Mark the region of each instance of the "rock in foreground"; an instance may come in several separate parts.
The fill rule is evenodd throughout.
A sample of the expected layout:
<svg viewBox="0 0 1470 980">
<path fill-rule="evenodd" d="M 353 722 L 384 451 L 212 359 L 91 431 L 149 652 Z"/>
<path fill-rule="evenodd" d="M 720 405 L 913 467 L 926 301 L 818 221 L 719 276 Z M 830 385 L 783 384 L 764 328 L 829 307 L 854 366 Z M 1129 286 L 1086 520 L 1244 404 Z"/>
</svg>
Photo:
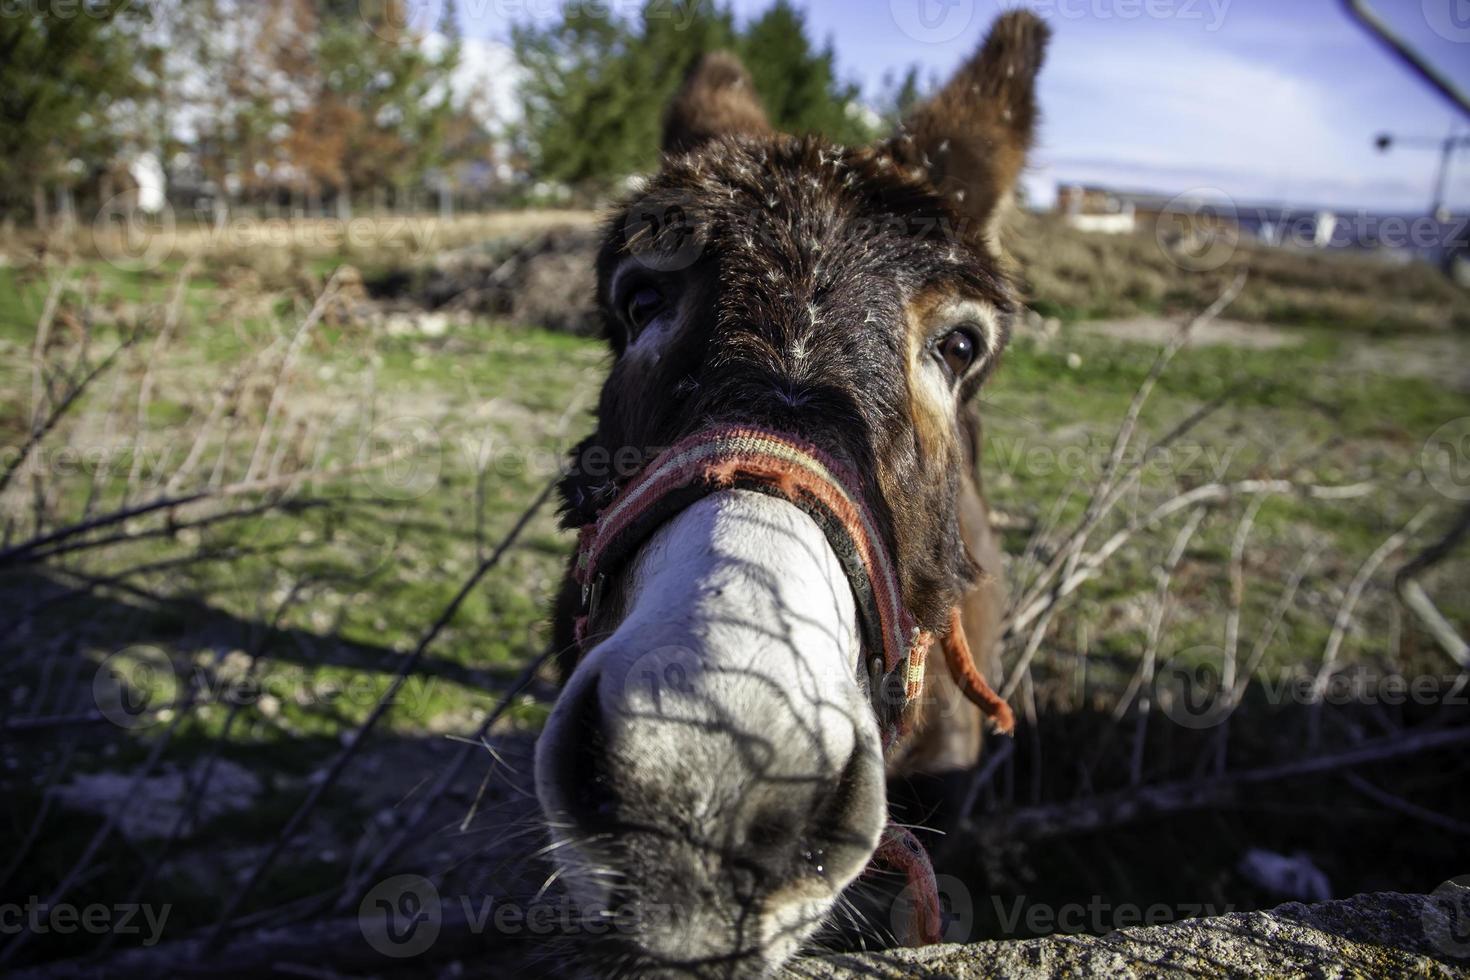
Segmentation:
<svg viewBox="0 0 1470 980">
<path fill-rule="evenodd" d="M 1103 936 L 1060 936 L 1018 941 L 997 941 L 807 959 L 795 965 L 790 975 L 806 978 L 981 978 L 1174 976 L 1470 977 L 1470 888 L 1448 886 L 1427 897 L 1380 893 L 1312 906 L 1290 903 L 1269 911 L 1234 914 L 1155 927 L 1122 929 Z"/>
</svg>

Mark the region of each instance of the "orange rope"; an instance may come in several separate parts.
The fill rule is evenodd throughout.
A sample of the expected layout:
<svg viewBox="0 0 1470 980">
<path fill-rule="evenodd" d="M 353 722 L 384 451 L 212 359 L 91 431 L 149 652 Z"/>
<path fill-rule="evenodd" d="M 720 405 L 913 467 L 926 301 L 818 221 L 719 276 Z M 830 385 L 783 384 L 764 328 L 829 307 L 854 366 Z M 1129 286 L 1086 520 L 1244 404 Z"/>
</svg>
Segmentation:
<svg viewBox="0 0 1470 980">
<path fill-rule="evenodd" d="M 913 834 L 906 828 L 890 823 L 885 829 L 874 859 L 902 872 L 905 876 L 912 905 L 910 912 L 911 935 L 902 938 L 911 945 L 932 945 L 942 941 L 944 924 L 937 880 L 929 855 Z"/>
<path fill-rule="evenodd" d="M 945 660 L 951 674 L 967 698 L 992 720 L 997 731 L 1003 734 L 1012 734 L 1014 730 L 1014 716 L 1008 704 L 989 685 L 976 669 L 961 621 L 960 609 L 957 605 L 951 612 L 950 629 L 941 642 Z"/>
</svg>

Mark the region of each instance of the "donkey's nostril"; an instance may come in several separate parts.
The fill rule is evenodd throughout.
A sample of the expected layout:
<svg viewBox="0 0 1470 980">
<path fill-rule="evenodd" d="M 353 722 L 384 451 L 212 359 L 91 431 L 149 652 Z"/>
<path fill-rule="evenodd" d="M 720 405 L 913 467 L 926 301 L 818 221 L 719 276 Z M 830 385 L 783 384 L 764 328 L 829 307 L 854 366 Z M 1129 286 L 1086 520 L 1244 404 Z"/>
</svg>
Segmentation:
<svg viewBox="0 0 1470 980">
<path fill-rule="evenodd" d="M 552 781 L 560 788 L 563 804 L 573 819 L 610 818 L 614 810 L 614 798 L 610 789 L 606 758 L 606 737 L 599 690 L 601 675 L 596 675 L 574 692 L 571 701 L 563 707 L 562 735 L 555 742 L 555 752 L 550 760 Z"/>
</svg>

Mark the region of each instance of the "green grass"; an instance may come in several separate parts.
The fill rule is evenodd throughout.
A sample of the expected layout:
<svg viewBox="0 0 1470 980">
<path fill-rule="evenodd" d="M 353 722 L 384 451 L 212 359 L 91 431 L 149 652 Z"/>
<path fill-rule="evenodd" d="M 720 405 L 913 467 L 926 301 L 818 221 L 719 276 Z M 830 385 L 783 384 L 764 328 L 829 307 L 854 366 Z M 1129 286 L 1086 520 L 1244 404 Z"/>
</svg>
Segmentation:
<svg viewBox="0 0 1470 980">
<path fill-rule="evenodd" d="M 259 682 L 270 698 L 247 697 L 220 749 L 223 757 L 269 777 L 261 797 L 181 845 L 180 857 L 214 868 L 216 840 L 232 851 L 267 842 L 300 801 L 312 775 L 341 749 L 343 735 L 371 712 L 405 656 L 586 430 L 607 357 L 598 343 L 482 318 L 456 324 L 444 337 L 388 336 L 368 325 L 328 317 L 303 346 L 287 395 L 291 424 L 319 427 L 322 464 L 346 466 L 370 449 L 418 444 L 407 469 L 332 475 L 301 490 L 327 504 L 154 537 L 53 563 L 59 570 L 105 577 L 152 562 L 209 554 L 219 559 L 129 575 L 129 588 L 52 604 L 29 615 L 26 636 L 68 638 L 54 661 L 21 658 L 31 640 L 8 640 L 7 690 L 50 693 L 43 711 L 63 711 L 62 695 L 84 694 L 97 662 L 131 641 L 158 646 L 226 692 L 252 650 L 265 655 Z M 1279 584 L 1307 548 L 1320 548 L 1319 564 L 1263 669 L 1277 675 L 1317 663 L 1340 592 L 1366 556 L 1422 506 L 1452 507 L 1421 480 L 1418 457 L 1425 439 L 1444 422 L 1470 414 L 1464 393 L 1363 368 L 1353 353 L 1371 338 L 1328 327 L 1301 326 L 1297 345 L 1269 351 L 1200 346 L 1179 353 L 1140 420 L 1143 445 L 1215 398 L 1224 404 L 1145 474 L 1104 533 L 1181 489 L 1207 482 L 1274 476 L 1323 485 L 1374 481 L 1374 493 L 1344 502 L 1273 497 L 1260 511 L 1247 562 L 1252 586 L 1244 600 L 1245 644 L 1271 607 Z M 1080 516 L 1128 403 L 1153 362 L 1154 348 L 1066 329 L 1050 343 L 1020 336 L 984 396 L 987 493 L 1008 520 L 1007 551 L 1019 555 L 1035 522 L 1070 488 L 1064 521 Z M 377 742 L 394 750 L 472 731 L 502 685 L 547 643 L 546 613 L 572 541 L 547 509 L 467 599 L 381 726 Z M 159 470 L 131 499 L 147 499 L 187 450 L 216 393 L 244 356 L 293 331 L 310 297 L 290 288 L 252 292 L 212 266 L 191 282 L 177 338 L 152 367 L 157 384 L 140 443 Z M 1155 570 L 1182 516 L 1125 549 L 1056 624 L 1034 667 L 1040 690 L 1065 703 L 1084 634 L 1090 637 L 1091 692 L 1121 690 L 1142 651 Z M 80 267 L 63 312 L 76 315 L 89 289 L 99 297 L 96 334 L 113 340 L 140 324 L 143 342 L 118 365 L 119 389 L 97 384 L 54 439 L 101 444 L 109 410 L 129 419 L 178 264 L 143 274 L 96 264 Z M 1228 593 L 1225 569 L 1241 501 L 1208 517 L 1181 562 L 1166 654 L 1219 643 Z M 46 285 L 9 267 L 0 272 L 0 436 L 17 442 L 28 417 L 32 333 Z M 256 909 L 338 883 L 368 814 L 351 791 L 331 793 L 311 837 L 338 841 L 280 865 L 249 905 Z M 96 513 L 123 503 L 132 440 L 113 440 L 110 471 L 77 470 L 60 480 L 55 507 L 77 515 L 96 484 Z M 163 728 L 103 729 L 76 749 L 76 771 L 124 768 L 142 761 Z M 1383 662 L 1392 604 L 1382 584 L 1369 591 L 1342 655 L 1345 662 Z M 166 763 L 180 767 L 213 752 L 226 730 L 227 704 L 195 712 L 176 732 Z M 25 870 L 27 887 L 45 888 L 97 822 L 73 814 L 54 825 L 60 839 Z M 182 922 L 207 923 L 232 882 L 166 874 L 154 888 L 191 905 Z M 210 441 L 208 459 L 227 451 L 226 471 L 237 474 L 252 451 L 251 426 L 265 411 L 266 390 L 248 405 L 239 435 Z M 1426 582 L 1453 623 L 1470 625 L 1461 558 Z M 29 572 L 0 574 L 0 602 L 35 604 L 39 586 Z M 115 896 L 140 861 L 129 852 L 83 892 Z M 503 724 L 534 732 L 545 718 L 546 704 L 522 700 Z M 26 792 L 5 807 L 8 828 L 18 836 L 36 811 L 37 797 Z M 406 794 L 425 777 L 411 765 L 382 773 L 385 790 Z M 13 537 L 26 532 L 26 497 L 12 490 Z M 1176 295 L 1135 290 L 1130 303 L 1166 308 Z M 38 769 L 54 760 L 58 746 L 41 742 L 26 766 Z M 317 257 L 306 272 L 320 282 L 336 265 Z M 404 439 L 422 428 L 432 436 L 420 444 Z M 76 667 L 69 687 L 61 664 Z"/>
</svg>

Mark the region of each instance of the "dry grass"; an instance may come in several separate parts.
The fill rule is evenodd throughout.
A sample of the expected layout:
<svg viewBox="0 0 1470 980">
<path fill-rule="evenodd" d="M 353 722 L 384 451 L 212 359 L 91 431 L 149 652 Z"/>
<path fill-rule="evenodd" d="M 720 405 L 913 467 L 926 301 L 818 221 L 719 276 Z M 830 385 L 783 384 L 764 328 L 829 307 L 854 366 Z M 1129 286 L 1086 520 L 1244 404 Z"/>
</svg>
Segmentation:
<svg viewBox="0 0 1470 980">
<path fill-rule="evenodd" d="M 1371 257 L 1271 249 L 1242 243 L 1217 270 L 1198 271 L 1169 244 L 1159 242 L 1150 227 L 1130 236 L 1076 232 L 1052 217 L 1026 215 L 1017 219 L 1010 242 L 1031 305 L 1043 313 L 1069 321 L 1204 308 L 1239 269 L 1250 269 L 1250 282 L 1231 310 L 1232 317 L 1253 322 L 1389 331 L 1470 329 L 1470 295 L 1425 264 L 1401 265 Z"/>
</svg>

